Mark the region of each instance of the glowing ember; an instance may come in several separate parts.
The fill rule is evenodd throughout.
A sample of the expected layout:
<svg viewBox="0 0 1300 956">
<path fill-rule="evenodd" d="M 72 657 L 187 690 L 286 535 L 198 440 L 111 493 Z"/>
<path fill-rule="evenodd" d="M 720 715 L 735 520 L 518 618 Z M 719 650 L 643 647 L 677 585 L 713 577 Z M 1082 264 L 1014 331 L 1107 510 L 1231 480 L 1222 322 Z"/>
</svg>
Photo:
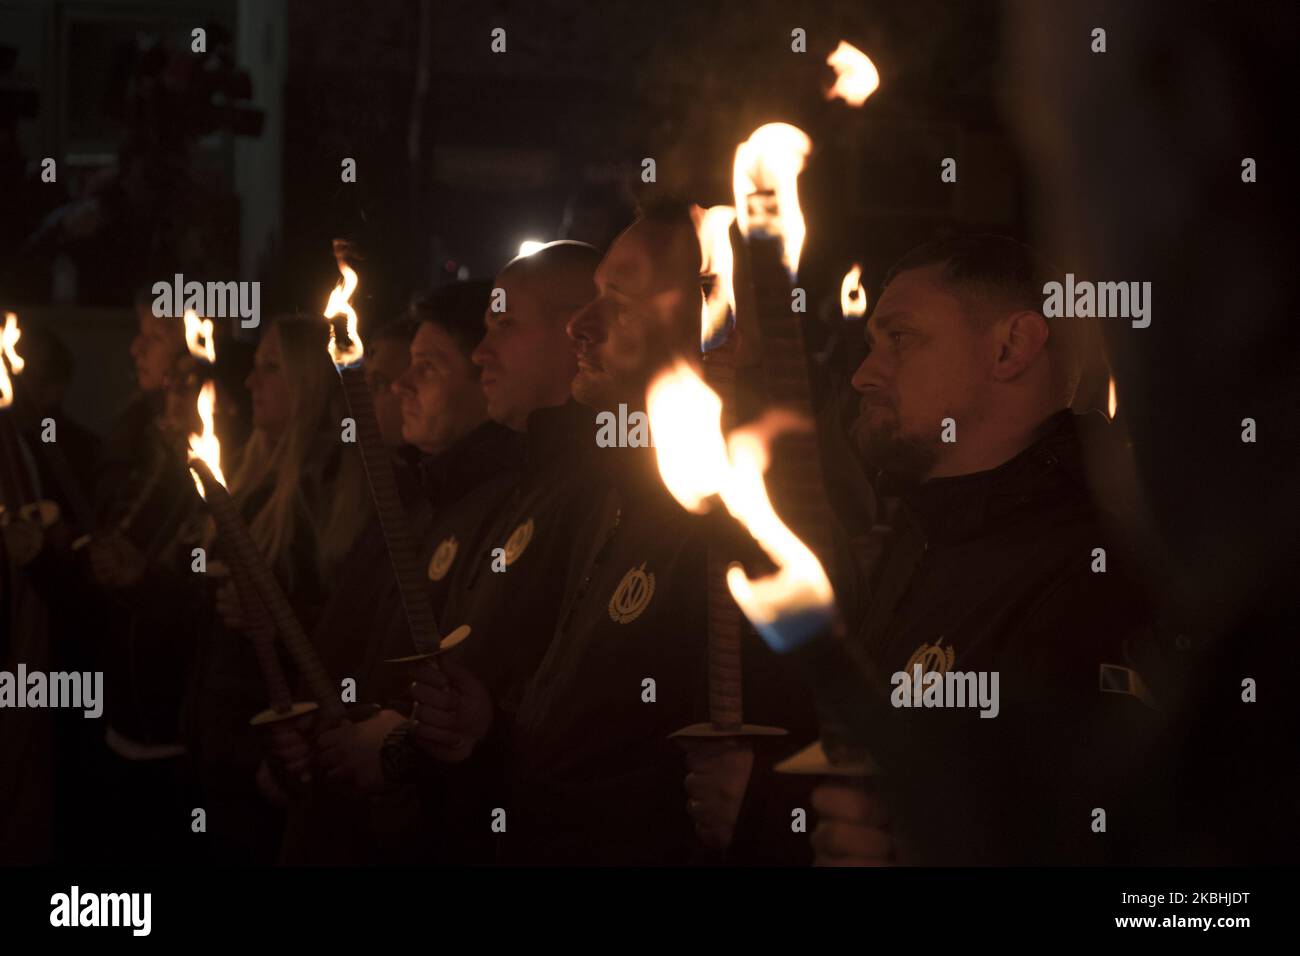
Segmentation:
<svg viewBox="0 0 1300 956">
<path fill-rule="evenodd" d="M 842 40 L 826 61 L 836 72 L 836 81 L 827 94 L 827 99 L 841 98 L 852 107 L 860 107 L 879 86 L 879 74 L 873 62 L 859 49 Z"/>
<path fill-rule="evenodd" d="M 801 130 L 786 123 L 771 123 L 758 128 L 737 148 L 733 173 L 733 183 L 737 220 L 741 233 L 748 238 L 752 232 L 761 235 L 779 237 L 783 240 L 783 261 L 791 276 L 796 275 L 805 237 L 806 228 L 798 197 L 797 180 L 812 146 L 810 138 Z"/>
<path fill-rule="evenodd" d="M 184 315 L 185 336 L 188 348 L 192 356 L 210 365 L 215 363 L 216 359 L 215 352 L 214 325 L 212 320 L 207 318 L 200 319 L 194 310 L 186 309 Z"/>
<path fill-rule="evenodd" d="M 3 328 L 0 332 L 0 408 L 8 407 L 13 401 L 13 385 L 10 377 L 9 370 L 15 375 L 21 373 L 26 363 L 16 351 L 16 344 L 21 336 L 17 315 L 7 311 Z"/>
<path fill-rule="evenodd" d="M 701 346 L 707 350 L 726 328 L 729 313 L 734 315 L 736 307 L 733 280 L 733 251 L 731 245 L 729 230 L 736 217 L 735 209 L 728 206 L 714 206 L 707 209 L 694 205 L 692 215 L 701 249 L 701 276 L 714 276 L 713 286 L 704 298 L 701 311 Z"/>
<path fill-rule="evenodd" d="M 1108 417 L 1113 420 L 1116 414 L 1118 404 L 1117 399 L 1116 382 L 1112 375 L 1109 380 L 1108 395 Z"/>
<path fill-rule="evenodd" d="M 203 385 L 197 400 L 197 409 L 202 425 L 202 435 L 191 433 L 189 437 L 189 460 L 200 459 L 206 464 L 216 480 L 226 487 L 226 482 L 221 467 L 221 447 L 214 428 L 215 396 L 215 384 L 211 381 L 207 381 Z M 195 472 L 190 471 L 200 496 L 206 498 L 202 483 Z"/>
<path fill-rule="evenodd" d="M 769 463 L 769 444 L 780 433 L 800 426 L 802 420 L 788 411 L 769 411 L 757 424 L 734 430 L 724 444 L 720 423 L 721 401 L 687 364 L 679 360 L 672 369 L 660 374 L 648 389 L 647 404 L 661 477 L 669 491 L 687 509 L 696 512 L 707 510 L 709 496 L 719 495 L 732 516 L 742 523 L 779 570 L 770 576 L 751 580 L 737 564 L 728 569 L 727 582 L 736 602 L 755 627 L 808 612 L 830 612 L 834 593 L 819 560 L 776 514 L 767 493 L 763 476 Z"/>
<path fill-rule="evenodd" d="M 859 264 L 855 263 L 844 277 L 841 287 L 841 311 L 844 319 L 857 319 L 865 315 L 868 304 L 868 298 L 865 290 L 861 283 L 861 269 Z"/>
<path fill-rule="evenodd" d="M 341 315 L 346 316 L 346 333 L 349 344 L 346 348 L 338 346 L 335 324 L 330 322 L 330 334 L 329 351 L 336 368 L 341 369 L 357 365 L 363 360 L 364 348 L 358 333 L 358 316 L 350 303 L 350 299 L 358 284 L 358 277 L 352 268 L 340 260 L 339 269 L 342 277 L 340 283 L 332 290 L 323 315 L 329 320 Z"/>
</svg>

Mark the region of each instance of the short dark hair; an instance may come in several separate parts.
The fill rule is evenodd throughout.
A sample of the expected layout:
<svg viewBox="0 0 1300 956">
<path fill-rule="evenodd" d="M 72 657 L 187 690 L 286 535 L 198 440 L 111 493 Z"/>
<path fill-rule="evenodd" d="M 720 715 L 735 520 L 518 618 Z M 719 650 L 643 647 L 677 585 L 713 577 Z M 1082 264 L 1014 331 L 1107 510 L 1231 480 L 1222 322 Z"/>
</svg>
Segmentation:
<svg viewBox="0 0 1300 956">
<path fill-rule="evenodd" d="M 988 234 L 972 234 L 931 240 L 907 252 L 891 267 L 884 281 L 887 286 L 900 272 L 943 264 L 942 278 L 960 293 L 982 293 L 985 297 L 1017 308 L 1042 312 L 1042 287 L 1059 271 L 1029 246 L 1007 237 Z"/>
<path fill-rule="evenodd" d="M 408 310 L 411 318 L 418 322 L 428 322 L 440 327 L 449 334 L 468 359 L 483 336 L 483 320 L 491 295 L 493 284 L 491 280 L 470 280 L 447 284 L 414 297 Z"/>
<path fill-rule="evenodd" d="M 376 342 L 383 341 L 393 341 L 408 347 L 418 328 L 418 321 L 409 315 L 403 314 L 379 326 L 370 333 L 370 337 Z"/>
<path fill-rule="evenodd" d="M 1044 285 L 1063 274 L 1052 263 L 1031 247 L 1008 237 L 991 234 L 966 234 L 931 240 L 906 252 L 889 270 L 882 285 L 886 286 L 903 271 L 942 265 L 941 278 L 961 304 L 966 314 L 975 321 L 989 321 L 1024 309 L 1042 314 Z M 1068 405 L 1077 387 L 1090 337 L 1089 327 L 1080 320 L 1049 319 L 1049 347 L 1062 396 Z"/>
</svg>

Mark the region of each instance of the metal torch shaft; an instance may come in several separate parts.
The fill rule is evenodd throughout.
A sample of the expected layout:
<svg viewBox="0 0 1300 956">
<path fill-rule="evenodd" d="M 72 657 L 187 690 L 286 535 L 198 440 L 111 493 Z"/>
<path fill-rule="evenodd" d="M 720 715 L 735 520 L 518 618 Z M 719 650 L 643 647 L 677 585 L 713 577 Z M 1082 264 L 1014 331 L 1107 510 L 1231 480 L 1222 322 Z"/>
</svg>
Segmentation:
<svg viewBox="0 0 1300 956">
<path fill-rule="evenodd" d="M 231 567 L 242 564 L 244 571 L 282 638 L 323 714 L 333 723 L 346 720 L 346 712 L 339 695 L 269 568 L 258 551 L 228 491 L 213 476 L 209 468 L 198 458 L 189 465 L 198 474 L 206 493 L 206 497 L 220 535 L 230 550 Z"/>
<path fill-rule="evenodd" d="M 754 292 L 752 303 L 762 340 L 761 353 L 768 398 L 771 404 L 787 407 L 815 421 L 805 345 L 797 314 L 792 311 L 790 278 L 782 259 L 782 240 L 752 236 L 747 243 L 749 270 Z M 783 454 L 771 471 L 771 478 L 781 502 L 783 518 L 825 565 L 831 555 L 831 517 L 826 498 L 819 444 L 815 431 L 782 436 Z"/>
<path fill-rule="evenodd" d="M 275 645 L 275 628 L 256 590 L 245 566 L 239 562 L 231 564 L 231 574 L 239 600 L 245 630 L 252 643 L 261 675 L 267 691 L 270 710 L 281 714 L 289 712 L 292 704 L 291 693 Z"/>
<path fill-rule="evenodd" d="M 383 442 L 368 384 L 360 367 L 340 369 L 339 374 L 354 422 L 372 497 L 386 543 L 413 645 L 417 653 L 431 653 L 438 647 L 439 635 L 426 588 L 425 576 L 420 569 L 416 544 L 410 530 L 410 521 L 401 501 L 389 451 Z"/>
<path fill-rule="evenodd" d="M 710 543 L 707 557 L 708 697 L 710 722 L 719 730 L 739 730 L 743 725 L 743 691 L 741 637 L 741 613 L 725 580 L 728 561 L 717 543 Z M 723 429 L 730 429 L 734 402 L 735 378 L 733 339 L 705 353 L 703 363 L 705 383 L 723 400 Z"/>
</svg>

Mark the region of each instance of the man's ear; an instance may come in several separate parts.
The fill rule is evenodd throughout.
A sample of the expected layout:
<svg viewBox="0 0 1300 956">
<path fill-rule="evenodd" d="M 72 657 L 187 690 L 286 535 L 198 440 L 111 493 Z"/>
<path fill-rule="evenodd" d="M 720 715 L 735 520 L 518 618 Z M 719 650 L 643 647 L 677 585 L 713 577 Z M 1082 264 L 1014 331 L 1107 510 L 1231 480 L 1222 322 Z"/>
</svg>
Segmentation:
<svg viewBox="0 0 1300 956">
<path fill-rule="evenodd" d="M 995 378 L 1000 381 L 1008 381 L 1017 377 L 1036 360 L 1045 347 L 1049 336 L 1047 320 L 1037 311 L 1025 310 L 1014 313 L 999 323 L 998 355 L 993 372 Z"/>
</svg>

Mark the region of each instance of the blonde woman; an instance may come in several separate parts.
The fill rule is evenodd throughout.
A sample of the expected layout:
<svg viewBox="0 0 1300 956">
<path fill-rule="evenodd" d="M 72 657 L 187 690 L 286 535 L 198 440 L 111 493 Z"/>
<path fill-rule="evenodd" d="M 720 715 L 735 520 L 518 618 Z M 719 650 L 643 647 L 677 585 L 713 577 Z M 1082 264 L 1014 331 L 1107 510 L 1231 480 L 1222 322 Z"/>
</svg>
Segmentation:
<svg viewBox="0 0 1300 956">
<path fill-rule="evenodd" d="M 346 413 L 339 380 L 326 351 L 328 324 L 321 318 L 288 316 L 275 319 L 264 332 L 246 383 L 251 397 L 253 432 L 236 466 L 228 470 L 229 484 L 257 547 L 284 588 L 305 629 L 310 634 L 338 564 L 368 519 L 370 506 L 359 451 L 341 440 L 341 421 Z M 239 626 L 238 603 L 229 585 L 218 594 L 219 622 L 215 622 L 198 668 L 191 705 L 193 753 L 208 811 L 209 842 L 218 860 L 228 862 L 267 862 L 278 843 L 279 816 L 258 793 L 253 780 L 261 755 L 261 743 L 248 725 L 248 718 L 267 704 L 251 647 L 233 630 Z"/>
</svg>

